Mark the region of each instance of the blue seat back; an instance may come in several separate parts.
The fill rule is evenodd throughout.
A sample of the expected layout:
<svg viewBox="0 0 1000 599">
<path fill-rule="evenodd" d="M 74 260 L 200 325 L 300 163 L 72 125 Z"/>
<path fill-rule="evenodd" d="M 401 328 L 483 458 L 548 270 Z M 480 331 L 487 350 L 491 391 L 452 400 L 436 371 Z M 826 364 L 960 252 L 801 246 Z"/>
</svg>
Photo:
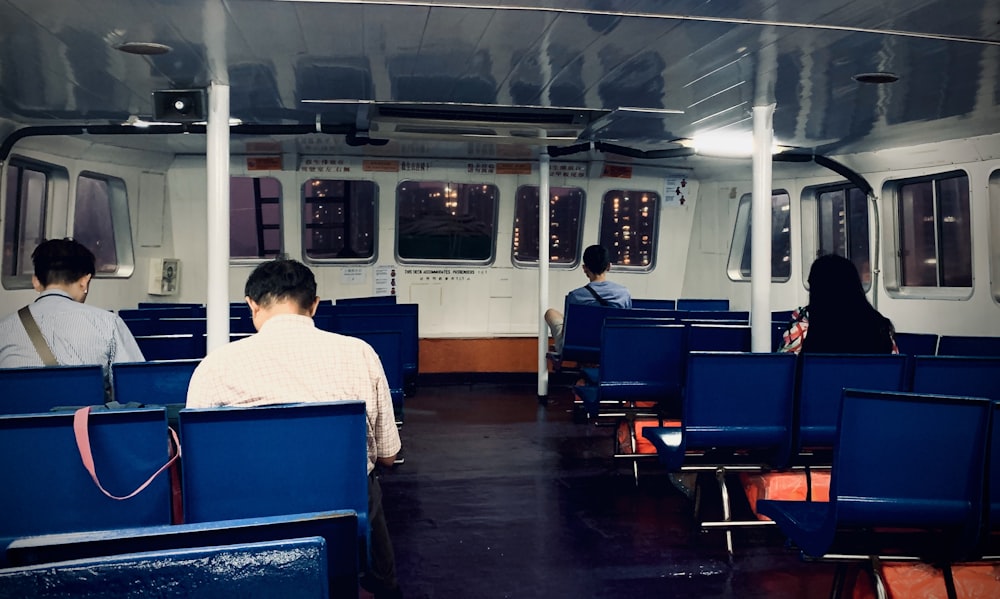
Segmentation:
<svg viewBox="0 0 1000 599">
<path fill-rule="evenodd" d="M 215 599 L 219 597 L 293 597 L 305 599 L 325 599 L 329 597 L 326 543 L 320 536 L 254 543 L 151 551 L 142 553 L 91 558 L 79 561 L 0 570 L 0 597 L 32 597 L 38 599 L 59 599 L 81 595 L 83 589 L 88 597 L 157 597 L 165 595 L 198 599 Z"/>
<path fill-rule="evenodd" d="M 751 328 L 747 325 L 726 324 L 716 323 L 711 324 L 705 323 L 689 323 L 688 328 L 687 343 L 689 351 L 716 351 L 749 352 L 751 348 Z"/>
<path fill-rule="evenodd" d="M 796 358 L 795 354 L 691 352 L 688 357 L 682 419 L 682 431 L 685 449 L 705 449 L 750 450 L 760 454 L 775 468 L 784 465 L 790 456 L 792 441 L 793 405 Z"/>
<path fill-rule="evenodd" d="M 21 414 L 47 412 L 58 406 L 102 405 L 105 401 L 104 378 L 102 367 L 95 365 L 84 366 L 54 366 L 48 367 L 0 369 L 0 387 L 3 397 L 0 401 L 0 414 Z"/>
<path fill-rule="evenodd" d="M 113 365 L 113 375 L 114 399 L 120 403 L 135 402 L 150 405 L 184 404 L 186 400 L 187 390 L 192 375 L 200 360 L 178 360 L 180 361 L 157 362 L 121 363 Z"/>
<path fill-rule="evenodd" d="M 179 412 L 179 424 L 184 455 L 183 474 L 185 523 L 347 509 L 358 513 L 359 532 L 367 533 L 367 459 L 365 402 L 356 400 L 328 403 L 290 404 L 245 408 L 184 409 Z"/>
<path fill-rule="evenodd" d="M 205 357 L 207 351 L 206 336 L 202 334 L 188 334 L 184 335 L 162 335 L 140 336 L 134 337 L 145 358 L 150 361 L 159 360 L 199 360 Z"/>
<path fill-rule="evenodd" d="M 397 296 L 393 295 L 386 295 L 382 296 L 375 296 L 351 298 L 340 298 L 335 301 L 335 305 L 341 306 L 346 305 L 393 305 L 397 304 Z"/>
<path fill-rule="evenodd" d="M 1000 402 L 994 401 L 994 405 L 990 439 L 990 453 L 988 458 L 989 468 L 987 480 L 987 530 L 994 532 L 1000 530 Z"/>
<path fill-rule="evenodd" d="M 126 321 L 133 319 L 185 318 L 206 318 L 206 307 L 198 305 L 177 305 L 163 304 L 156 307 L 133 309 L 122 309 L 118 311 L 119 317 Z"/>
<path fill-rule="evenodd" d="M 680 395 L 685 357 L 685 330 L 682 325 L 670 324 L 649 324 L 622 319 L 608 319 L 603 328 L 599 373 L 599 392 L 601 400 L 632 401 L 655 400 L 676 400 Z"/>
<path fill-rule="evenodd" d="M 894 335 L 897 347 L 900 353 L 908 355 L 934 355 L 937 353 L 938 335 L 931 333 L 917 333 L 895 332 Z"/>
<path fill-rule="evenodd" d="M 939 340 L 937 352 L 938 355 L 975 356 L 994 357 L 1000 357 L 1000 337 L 967 336 L 942 335 Z"/>
<path fill-rule="evenodd" d="M 836 441 L 840 404 L 844 388 L 892 391 L 903 391 L 906 386 L 906 356 L 896 355 L 801 354 L 797 386 L 797 401 L 799 410 L 797 444 L 798 449 L 809 448 L 831 449 Z"/>
<path fill-rule="evenodd" d="M 913 361 L 913 373 L 912 390 L 917 393 L 956 395 L 987 398 L 996 401 L 1000 401 L 1000 357 L 948 356 L 914 356 Z"/>
<path fill-rule="evenodd" d="M 106 531 L 34 536 L 15 540 L 8 548 L 6 554 L 8 565 L 17 567 L 123 554 L 270 541 L 311 536 L 321 536 L 326 543 L 327 557 L 327 569 L 332 597 L 357 596 L 358 559 L 357 516 L 353 511 L 331 511 L 247 519 L 215 521 L 202 523 L 116 529 Z"/>
<path fill-rule="evenodd" d="M 158 476 L 144 491 L 129 500 L 117 501 L 102 494 L 82 465 L 73 430 L 73 412 L 59 412 L 47 414 L 0 416 L 0 477 L 6 490 L 0 494 L 0 538 L 40 534 L 166 524 L 171 522 L 171 491 L 167 475 Z M 164 408 L 133 410 L 97 411 L 90 415 L 89 434 L 93 458 L 102 484 L 110 493 L 121 496 L 133 491 L 168 460 L 167 423 Z"/>
<path fill-rule="evenodd" d="M 620 315 L 625 311 L 621 308 L 587 304 L 574 304 L 566 304 L 565 311 L 565 321 L 564 344 L 562 354 L 562 359 L 583 362 L 598 362 L 600 355 L 601 340 L 604 320 L 608 315 Z"/>
<path fill-rule="evenodd" d="M 384 370 L 392 398 L 394 407 L 398 410 L 402 408 L 403 402 L 403 389 L 404 381 L 401 332 L 397 330 L 361 330 L 357 331 L 345 331 L 344 334 L 362 339 L 372 347 L 378 356 Z"/>
<path fill-rule="evenodd" d="M 676 300 L 658 299 L 646 299 L 632 298 L 632 309 L 649 309 L 672 310 L 676 309 Z"/>
<path fill-rule="evenodd" d="M 345 334 L 366 330 L 375 331 L 395 330 L 401 333 L 401 349 L 403 360 L 404 377 L 414 377 L 419 372 L 419 305 L 414 303 L 400 304 L 347 304 L 321 306 L 317 311 L 315 319 L 317 327 L 333 332 Z"/>
<path fill-rule="evenodd" d="M 985 399 L 854 390 L 844 390 L 831 481 L 831 501 L 835 503 L 836 523 L 848 526 L 915 527 L 923 529 L 946 527 L 961 531 L 960 544 L 968 548 L 977 544 L 983 506 L 986 449 L 993 405 Z"/>
<path fill-rule="evenodd" d="M 686 310 L 693 311 L 729 311 L 729 299 L 704 299 L 682 298 L 676 301 L 676 305 L 677 309 L 682 311 Z"/>
</svg>

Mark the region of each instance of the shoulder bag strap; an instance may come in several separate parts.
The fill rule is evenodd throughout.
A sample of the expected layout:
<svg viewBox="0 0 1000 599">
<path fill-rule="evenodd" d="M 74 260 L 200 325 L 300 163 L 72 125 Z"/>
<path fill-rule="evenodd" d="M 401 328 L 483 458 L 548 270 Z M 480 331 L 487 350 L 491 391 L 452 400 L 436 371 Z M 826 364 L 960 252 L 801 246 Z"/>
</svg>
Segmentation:
<svg viewBox="0 0 1000 599">
<path fill-rule="evenodd" d="M 606 299 L 601 296 L 588 284 L 584 288 L 588 290 L 593 296 L 601 306 L 609 306 L 610 302 Z"/>
<path fill-rule="evenodd" d="M 124 500 L 132 498 L 143 490 L 159 475 L 170 467 L 181 455 L 179 440 L 175 431 L 168 427 L 173 443 L 170 453 L 172 454 L 167 463 L 154 473 L 140 486 L 128 495 L 119 497 L 111 494 L 101 485 L 97 475 L 91 449 L 88 428 L 88 422 L 90 411 L 90 406 L 86 406 L 77 410 L 74 414 L 74 432 L 79 452 L 84 466 L 98 487 L 107 497 L 118 500 Z"/>
<path fill-rule="evenodd" d="M 32 315 L 28 306 L 25 306 L 18 310 L 18 315 L 26 331 L 42 361 L 45 366 L 54 366 L 59 364 L 45 340 L 37 324 Z"/>
</svg>

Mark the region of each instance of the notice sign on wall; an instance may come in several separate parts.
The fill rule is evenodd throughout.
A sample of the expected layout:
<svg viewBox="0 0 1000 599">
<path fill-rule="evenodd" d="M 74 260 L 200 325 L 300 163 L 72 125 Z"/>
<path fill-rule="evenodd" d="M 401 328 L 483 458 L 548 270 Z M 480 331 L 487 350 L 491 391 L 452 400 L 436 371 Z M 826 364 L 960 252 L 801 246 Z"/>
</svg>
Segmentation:
<svg viewBox="0 0 1000 599">
<path fill-rule="evenodd" d="M 379 296 L 396 295 L 396 277 L 397 271 L 395 265 L 377 265 L 375 268 L 375 274 L 374 295 Z"/>
<path fill-rule="evenodd" d="M 676 177 L 668 176 L 665 181 L 664 205 L 669 206 L 682 206 L 687 202 L 688 184 L 686 177 Z"/>
</svg>

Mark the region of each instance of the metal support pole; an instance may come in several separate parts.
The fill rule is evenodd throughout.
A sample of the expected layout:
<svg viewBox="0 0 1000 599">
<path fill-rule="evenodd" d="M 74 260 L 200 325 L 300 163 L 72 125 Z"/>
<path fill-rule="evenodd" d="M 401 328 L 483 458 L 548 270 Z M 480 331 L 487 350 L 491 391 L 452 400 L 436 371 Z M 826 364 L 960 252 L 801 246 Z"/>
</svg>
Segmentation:
<svg viewBox="0 0 1000 599">
<path fill-rule="evenodd" d="M 753 163 L 751 221 L 751 348 L 755 353 L 766 353 L 771 351 L 771 310 L 770 305 L 772 238 L 771 226 L 772 214 L 772 157 L 774 104 L 753 107 Z"/>
<path fill-rule="evenodd" d="M 209 90 L 209 104 L 207 134 L 207 229 L 208 233 L 207 248 L 207 352 L 229 343 L 229 283 L 230 233 L 229 210 L 230 197 L 229 186 L 230 134 L 229 130 L 230 108 L 230 89 L 228 85 L 213 83 Z"/>
<path fill-rule="evenodd" d="M 543 151 L 539 158 L 539 210 L 538 214 L 539 222 L 539 256 L 538 265 L 539 287 L 538 368 L 537 393 L 540 401 L 548 397 L 548 367 L 546 355 L 548 348 L 549 331 L 544 318 L 545 313 L 548 308 L 549 283 L 550 211 L 549 154 Z"/>
</svg>

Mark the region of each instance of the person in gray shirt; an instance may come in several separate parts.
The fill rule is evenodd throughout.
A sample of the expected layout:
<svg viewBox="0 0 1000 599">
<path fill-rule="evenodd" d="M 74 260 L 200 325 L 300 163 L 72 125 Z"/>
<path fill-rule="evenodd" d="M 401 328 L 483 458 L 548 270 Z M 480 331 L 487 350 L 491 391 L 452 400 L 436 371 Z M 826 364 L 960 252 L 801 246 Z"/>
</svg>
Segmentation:
<svg viewBox="0 0 1000 599">
<path fill-rule="evenodd" d="M 61 365 L 101 365 L 109 383 L 111 363 L 144 361 L 144 357 L 127 325 L 116 315 L 108 311 L 84 304 L 95 272 L 95 256 L 88 248 L 76 241 L 68 239 L 55 239 L 42 242 L 31 255 L 34 267 L 33 286 L 41 295 L 27 307 L 54 359 Z M 16 313 L 0 320 L 0 368 L 38 367 L 46 365 L 29 335 L 20 316 Z"/>
</svg>

